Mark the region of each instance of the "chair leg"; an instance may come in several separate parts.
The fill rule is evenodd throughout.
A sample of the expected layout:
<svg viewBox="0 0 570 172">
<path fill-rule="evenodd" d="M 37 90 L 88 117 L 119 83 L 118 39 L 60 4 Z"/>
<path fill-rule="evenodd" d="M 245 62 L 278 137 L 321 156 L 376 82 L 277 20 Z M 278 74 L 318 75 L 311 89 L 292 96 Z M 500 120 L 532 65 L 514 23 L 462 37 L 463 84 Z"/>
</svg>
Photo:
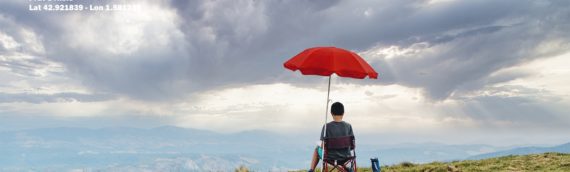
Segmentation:
<svg viewBox="0 0 570 172">
<path fill-rule="evenodd" d="M 351 170 L 354 172 L 356 172 L 356 168 L 357 170 L 356 165 L 356 161 L 355 159 L 352 163 L 351 167 L 349 167 L 353 169 Z"/>
<path fill-rule="evenodd" d="M 338 168 L 337 167 L 338 171 L 343 172 L 349 172 L 345 166 L 341 166 L 341 168 Z"/>
<path fill-rule="evenodd" d="M 353 172 L 357 172 L 357 167 L 356 160 L 354 160 L 352 166 Z"/>
<path fill-rule="evenodd" d="M 339 170 L 342 169 L 343 172 L 356 172 L 357 170 L 356 164 L 355 160 L 351 160 L 347 162 L 341 166 L 343 168 L 338 168 Z M 349 165 L 351 166 L 348 166 Z"/>
<path fill-rule="evenodd" d="M 322 166 L 323 172 L 327 172 L 334 171 L 335 169 L 340 172 L 357 172 L 357 168 L 355 160 L 351 160 L 349 161 L 348 161 L 343 164 L 331 164 L 329 167 L 329 164 L 324 162 L 323 163 L 323 168 Z"/>
<path fill-rule="evenodd" d="M 352 163 L 350 167 L 345 166 L 347 165 L 342 166 L 343 171 L 346 172 L 355 172 L 355 170 L 353 170 L 353 168 Z"/>
</svg>

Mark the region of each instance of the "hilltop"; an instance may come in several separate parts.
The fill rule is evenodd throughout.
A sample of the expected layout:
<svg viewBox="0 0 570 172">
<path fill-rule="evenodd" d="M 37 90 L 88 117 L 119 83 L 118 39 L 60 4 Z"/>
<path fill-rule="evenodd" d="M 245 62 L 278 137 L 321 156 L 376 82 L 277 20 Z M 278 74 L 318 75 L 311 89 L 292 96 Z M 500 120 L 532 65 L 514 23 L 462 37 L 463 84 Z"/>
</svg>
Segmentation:
<svg viewBox="0 0 570 172">
<path fill-rule="evenodd" d="M 408 162 L 404 162 L 397 165 L 387 166 L 381 166 L 381 172 L 479 172 L 502 171 L 517 172 L 530 171 L 534 172 L 539 171 L 557 172 L 570 171 L 570 154 L 560 153 L 551 153 L 523 155 L 511 155 L 500 157 L 477 160 L 468 160 L 448 162 L 435 162 L 423 164 L 416 164 Z M 371 172 L 371 168 L 359 168 L 358 172 Z M 305 172 L 303 170 L 296 172 Z"/>
<path fill-rule="evenodd" d="M 382 172 L 422 172 L 426 171 L 435 172 L 457 172 L 461 171 L 465 172 L 472 171 L 570 171 L 570 154 L 558 153 L 544 153 L 542 154 L 518 155 L 510 155 L 501 157 L 476 160 L 470 160 L 447 162 L 435 162 L 424 164 L 415 164 L 406 162 L 391 166 L 382 166 Z M 363 168 L 362 171 L 370 171 L 370 168 Z"/>
</svg>

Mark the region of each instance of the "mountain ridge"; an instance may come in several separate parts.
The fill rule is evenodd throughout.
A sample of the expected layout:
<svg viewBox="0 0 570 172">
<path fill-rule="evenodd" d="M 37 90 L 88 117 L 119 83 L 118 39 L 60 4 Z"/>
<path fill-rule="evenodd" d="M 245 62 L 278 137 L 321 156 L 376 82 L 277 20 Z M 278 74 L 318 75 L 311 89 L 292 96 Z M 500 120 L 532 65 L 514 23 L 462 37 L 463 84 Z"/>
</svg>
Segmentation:
<svg viewBox="0 0 570 172">
<path fill-rule="evenodd" d="M 500 151 L 489 153 L 482 154 L 469 157 L 466 159 L 475 160 L 489 158 L 496 157 L 512 155 L 519 155 L 536 154 L 550 152 L 566 153 L 570 153 L 570 142 L 569 142 L 567 143 L 566 143 L 554 146 L 546 147 L 530 146 L 526 147 L 522 147 L 501 151 Z"/>
</svg>

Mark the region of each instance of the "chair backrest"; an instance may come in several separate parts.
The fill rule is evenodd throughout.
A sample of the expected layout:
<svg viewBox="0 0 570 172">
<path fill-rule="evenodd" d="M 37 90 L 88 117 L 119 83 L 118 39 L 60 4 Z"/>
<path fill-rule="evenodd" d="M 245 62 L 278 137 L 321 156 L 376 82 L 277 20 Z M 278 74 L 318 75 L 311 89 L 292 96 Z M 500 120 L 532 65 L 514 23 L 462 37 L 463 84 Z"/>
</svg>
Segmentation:
<svg viewBox="0 0 570 172">
<path fill-rule="evenodd" d="M 355 140 L 354 136 L 343 136 L 341 137 L 326 138 L 324 139 L 325 143 L 325 149 L 348 149 L 346 148 L 354 149 L 355 145 Z"/>
</svg>

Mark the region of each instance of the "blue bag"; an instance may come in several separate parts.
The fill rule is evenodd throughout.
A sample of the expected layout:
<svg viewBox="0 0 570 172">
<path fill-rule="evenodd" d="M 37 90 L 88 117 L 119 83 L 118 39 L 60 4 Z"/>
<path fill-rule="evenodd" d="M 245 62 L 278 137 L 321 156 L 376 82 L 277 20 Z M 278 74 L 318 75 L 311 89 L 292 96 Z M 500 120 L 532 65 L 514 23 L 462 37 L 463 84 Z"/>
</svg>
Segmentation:
<svg viewBox="0 0 570 172">
<path fill-rule="evenodd" d="M 373 157 L 375 158 L 371 158 L 371 168 L 373 172 L 379 172 L 381 171 L 379 161 L 377 157 Z"/>
</svg>

